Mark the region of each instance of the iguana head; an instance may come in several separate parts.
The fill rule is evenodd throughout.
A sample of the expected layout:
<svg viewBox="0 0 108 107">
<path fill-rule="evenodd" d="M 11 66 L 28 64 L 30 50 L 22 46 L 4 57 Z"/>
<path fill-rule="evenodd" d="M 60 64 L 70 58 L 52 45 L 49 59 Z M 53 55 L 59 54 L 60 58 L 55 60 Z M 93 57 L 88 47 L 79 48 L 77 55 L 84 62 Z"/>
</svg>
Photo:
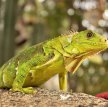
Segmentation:
<svg viewBox="0 0 108 107">
<path fill-rule="evenodd" d="M 90 30 L 84 30 L 86 31 L 77 32 L 79 33 L 74 33 L 72 37 L 72 32 L 69 36 L 68 34 L 67 40 L 68 42 L 66 46 L 64 45 L 62 45 L 66 48 L 64 48 L 66 52 L 67 52 L 73 56 L 74 56 L 72 61 L 70 58 L 70 61 L 68 57 L 66 61 L 65 59 L 65 69 L 66 67 L 67 71 L 70 71 L 74 73 L 80 65 L 85 58 L 87 58 L 87 57 L 100 52 L 100 51 L 104 50 L 108 48 L 108 40 L 103 36 L 102 36 L 95 32 Z M 66 42 L 66 39 L 65 40 Z"/>
<path fill-rule="evenodd" d="M 102 36 L 99 34 L 93 31 L 89 30 L 84 30 L 86 31 L 82 31 L 76 34 L 72 37 L 72 44 L 74 44 L 74 46 L 72 47 L 74 47 L 72 51 L 74 52 L 72 53 L 76 52 L 76 54 L 83 55 L 91 55 L 99 52 L 107 48 L 108 48 L 108 39 L 107 41 L 106 37 Z"/>
</svg>

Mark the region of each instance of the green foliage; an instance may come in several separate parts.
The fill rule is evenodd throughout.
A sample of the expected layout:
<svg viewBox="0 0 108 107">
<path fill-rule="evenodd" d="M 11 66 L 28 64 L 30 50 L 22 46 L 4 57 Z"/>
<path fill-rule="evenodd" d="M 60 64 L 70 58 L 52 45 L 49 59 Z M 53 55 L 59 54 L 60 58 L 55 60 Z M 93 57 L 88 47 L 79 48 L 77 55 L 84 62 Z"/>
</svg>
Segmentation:
<svg viewBox="0 0 108 107">
<path fill-rule="evenodd" d="M 1 30 L 3 30 L 2 33 L 1 38 L 1 42 L 0 51 L 1 49 L 0 58 L 0 66 L 5 62 L 11 58 L 14 54 L 15 48 L 15 41 L 14 43 L 15 37 L 15 27 L 16 13 L 16 9 L 15 9 L 17 6 L 17 1 L 19 0 L 6 0 L 6 2 L 4 6 L 5 7 L 4 16 L 3 22 L 4 22 L 2 26 L 4 26 L 4 29 Z"/>
</svg>

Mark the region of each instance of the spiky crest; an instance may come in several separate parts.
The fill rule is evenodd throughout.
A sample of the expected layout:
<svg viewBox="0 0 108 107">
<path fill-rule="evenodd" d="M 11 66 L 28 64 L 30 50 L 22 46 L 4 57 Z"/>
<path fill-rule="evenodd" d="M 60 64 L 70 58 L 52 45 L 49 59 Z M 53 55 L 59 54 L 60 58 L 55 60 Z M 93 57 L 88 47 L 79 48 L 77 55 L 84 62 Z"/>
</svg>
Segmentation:
<svg viewBox="0 0 108 107">
<path fill-rule="evenodd" d="M 70 35 L 71 37 L 78 33 L 76 30 L 72 29 L 67 31 L 64 33 L 60 35 L 65 36 L 69 35 L 68 36 Z"/>
</svg>

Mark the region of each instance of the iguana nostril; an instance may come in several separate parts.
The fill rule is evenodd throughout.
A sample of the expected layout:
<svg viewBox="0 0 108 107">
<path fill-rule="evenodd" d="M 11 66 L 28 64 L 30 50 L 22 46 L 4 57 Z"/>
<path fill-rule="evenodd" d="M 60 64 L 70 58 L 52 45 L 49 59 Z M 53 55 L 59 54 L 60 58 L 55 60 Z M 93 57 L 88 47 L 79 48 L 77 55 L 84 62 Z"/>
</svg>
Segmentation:
<svg viewBox="0 0 108 107">
<path fill-rule="evenodd" d="M 100 39 L 100 42 L 106 42 L 108 39 Z"/>
<path fill-rule="evenodd" d="M 105 40 L 105 43 L 108 39 L 107 37 Z"/>
</svg>

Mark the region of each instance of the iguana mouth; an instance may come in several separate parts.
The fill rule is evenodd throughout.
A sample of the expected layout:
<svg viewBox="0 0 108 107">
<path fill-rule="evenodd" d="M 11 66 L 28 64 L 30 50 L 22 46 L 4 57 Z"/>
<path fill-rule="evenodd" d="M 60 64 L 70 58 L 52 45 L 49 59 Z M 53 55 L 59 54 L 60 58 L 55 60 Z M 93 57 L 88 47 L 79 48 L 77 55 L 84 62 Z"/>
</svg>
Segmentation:
<svg viewBox="0 0 108 107">
<path fill-rule="evenodd" d="M 91 43 L 91 45 L 98 46 L 103 46 L 101 45 L 106 46 L 106 43 L 93 43 L 95 42 Z M 108 45 L 108 44 L 107 43 L 107 45 Z"/>
<path fill-rule="evenodd" d="M 87 44 L 97 46 L 101 46 L 102 45 L 106 46 L 106 44 L 108 48 L 108 41 L 107 41 L 104 43 L 98 42 L 100 43 L 92 42 L 81 42 L 78 44 Z"/>
<path fill-rule="evenodd" d="M 100 51 L 100 49 L 88 51 L 88 52 L 81 53 L 80 55 L 75 56 L 75 59 L 82 57 L 93 56 L 91 55 L 97 54 L 106 49 L 105 47 L 105 49 L 101 49 Z"/>
</svg>

